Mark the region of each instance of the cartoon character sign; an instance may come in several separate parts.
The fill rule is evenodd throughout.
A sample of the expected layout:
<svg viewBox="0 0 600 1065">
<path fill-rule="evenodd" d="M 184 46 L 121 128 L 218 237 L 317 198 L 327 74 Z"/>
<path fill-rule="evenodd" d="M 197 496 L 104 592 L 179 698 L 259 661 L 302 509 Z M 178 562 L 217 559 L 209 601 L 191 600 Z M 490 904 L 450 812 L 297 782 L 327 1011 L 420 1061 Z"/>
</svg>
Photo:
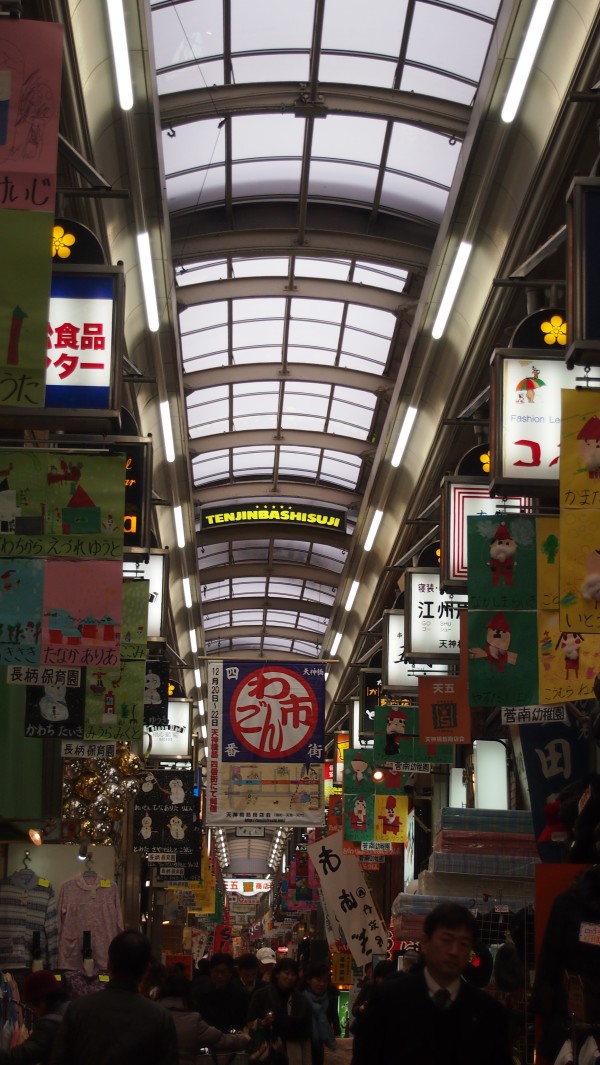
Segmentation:
<svg viewBox="0 0 600 1065">
<path fill-rule="evenodd" d="M 585 423 L 577 435 L 578 447 L 578 453 L 584 467 L 587 471 L 589 479 L 600 479 L 600 420 L 596 415 L 592 415 Z"/>
<path fill-rule="evenodd" d="M 398 799 L 394 796 L 390 795 L 386 797 L 385 808 L 385 813 L 378 815 L 378 819 L 381 823 L 381 831 L 384 837 L 388 834 L 396 835 L 400 829 L 400 818 L 397 809 Z"/>
<path fill-rule="evenodd" d="M 184 803 L 186 797 L 181 778 L 174 778 L 169 782 L 170 792 L 170 801 L 174 804 Z"/>
<path fill-rule="evenodd" d="M 517 549 L 517 543 L 503 522 L 496 529 L 490 545 L 490 560 L 488 564 L 491 572 L 492 585 L 496 586 L 502 581 L 509 586 L 513 584 L 513 571 L 516 564 L 515 557 Z"/>
<path fill-rule="evenodd" d="M 174 840 L 181 840 L 185 838 L 185 828 L 180 817 L 173 815 L 167 823 L 167 826 L 170 832 L 171 836 Z"/>
<path fill-rule="evenodd" d="M 398 754 L 401 738 L 406 732 L 406 727 L 407 715 L 399 707 L 391 707 L 387 716 L 386 731 L 385 754 L 394 755 Z"/>
<path fill-rule="evenodd" d="M 145 840 L 151 839 L 152 834 L 152 819 L 147 811 L 141 820 L 140 836 Z"/>
<path fill-rule="evenodd" d="M 49 684 L 44 687 L 44 694 L 40 700 L 39 704 L 40 714 L 45 721 L 58 722 L 69 720 L 69 710 L 66 701 L 66 685 L 60 684 L 53 685 Z"/>
<path fill-rule="evenodd" d="M 572 676 L 578 678 L 579 674 L 580 654 L 580 648 L 583 641 L 583 636 L 579 633 L 573 633 L 561 632 L 556 645 L 556 649 L 561 651 L 564 660 L 565 668 L 565 680 Z"/>
<path fill-rule="evenodd" d="M 487 621 L 486 636 L 486 648 L 477 647 L 469 648 L 469 655 L 471 659 L 487 658 L 491 668 L 503 674 L 506 664 L 514 665 L 517 660 L 517 654 L 509 650 L 511 639 L 511 632 L 509 622 L 501 611 Z"/>
<path fill-rule="evenodd" d="M 348 813 L 348 816 L 352 829 L 358 831 L 364 831 L 367 826 L 367 804 L 364 796 L 357 796 L 354 802 L 353 810 Z"/>
</svg>

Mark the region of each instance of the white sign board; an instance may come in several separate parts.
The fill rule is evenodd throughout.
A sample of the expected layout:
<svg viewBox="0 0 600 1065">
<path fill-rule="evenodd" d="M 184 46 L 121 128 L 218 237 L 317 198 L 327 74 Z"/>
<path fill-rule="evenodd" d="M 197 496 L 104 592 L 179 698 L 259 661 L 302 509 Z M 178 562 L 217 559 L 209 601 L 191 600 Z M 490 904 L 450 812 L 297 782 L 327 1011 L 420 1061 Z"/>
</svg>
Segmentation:
<svg viewBox="0 0 600 1065">
<path fill-rule="evenodd" d="M 405 588 L 406 656 L 416 661 L 429 663 L 442 662 L 458 662 L 460 651 L 460 628 L 459 611 L 468 607 L 466 595 L 441 592 L 439 569 L 419 567 L 405 570 Z"/>
</svg>

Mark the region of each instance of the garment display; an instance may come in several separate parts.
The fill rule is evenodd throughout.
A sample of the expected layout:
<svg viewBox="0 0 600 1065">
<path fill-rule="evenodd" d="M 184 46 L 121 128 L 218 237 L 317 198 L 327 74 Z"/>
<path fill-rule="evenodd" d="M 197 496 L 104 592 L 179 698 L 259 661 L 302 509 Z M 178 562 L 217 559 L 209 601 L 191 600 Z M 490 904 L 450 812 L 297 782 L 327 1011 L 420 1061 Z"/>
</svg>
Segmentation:
<svg viewBox="0 0 600 1065">
<path fill-rule="evenodd" d="M 34 933 L 39 932 L 43 968 L 56 969 L 58 936 L 56 893 L 48 880 L 40 876 L 32 869 L 22 868 L 0 881 L 0 968 L 5 969 L 31 968 Z"/>
<path fill-rule="evenodd" d="M 108 946 L 116 934 L 123 930 L 123 924 L 118 889 L 112 881 L 103 878 L 89 869 L 85 874 L 66 881 L 60 889 L 58 904 L 59 935 L 58 944 L 58 968 L 70 970 L 81 969 L 83 962 L 82 954 L 83 934 L 88 930 L 91 934 L 92 954 L 95 965 L 100 970 L 106 970 L 108 959 Z"/>
</svg>

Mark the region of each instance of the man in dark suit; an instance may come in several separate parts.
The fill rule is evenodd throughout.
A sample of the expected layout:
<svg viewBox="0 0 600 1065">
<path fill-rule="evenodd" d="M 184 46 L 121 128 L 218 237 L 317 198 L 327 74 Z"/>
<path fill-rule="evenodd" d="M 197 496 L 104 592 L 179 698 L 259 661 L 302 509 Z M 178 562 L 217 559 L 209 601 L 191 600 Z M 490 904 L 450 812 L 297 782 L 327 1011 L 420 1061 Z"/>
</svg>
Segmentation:
<svg viewBox="0 0 600 1065">
<path fill-rule="evenodd" d="M 505 1008 L 485 992 L 468 984 L 462 977 L 476 938 L 476 922 L 469 910 L 456 903 L 446 901 L 427 914 L 420 943 L 423 964 L 408 973 L 401 973 L 384 982 L 375 992 L 366 1017 L 367 1035 L 372 1047 L 372 1060 L 379 1065 L 512 1065 L 507 1016 Z"/>
</svg>

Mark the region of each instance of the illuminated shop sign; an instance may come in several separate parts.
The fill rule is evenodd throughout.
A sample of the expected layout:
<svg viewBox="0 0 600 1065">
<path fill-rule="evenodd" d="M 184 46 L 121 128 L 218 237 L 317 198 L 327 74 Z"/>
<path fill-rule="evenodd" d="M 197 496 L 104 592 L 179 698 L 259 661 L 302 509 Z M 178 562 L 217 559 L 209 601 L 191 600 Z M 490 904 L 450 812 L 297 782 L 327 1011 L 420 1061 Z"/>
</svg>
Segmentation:
<svg viewBox="0 0 600 1065">
<path fill-rule="evenodd" d="M 440 573 L 438 569 L 422 567 L 408 568 L 405 573 L 406 586 L 405 597 L 405 652 L 408 659 L 426 663 L 458 661 L 460 646 L 460 623 L 459 610 L 467 608 L 467 595 L 442 594 L 440 586 Z"/>
<path fill-rule="evenodd" d="M 520 348 L 495 349 L 491 360 L 492 374 L 491 410 L 492 414 L 491 489 L 522 488 L 537 495 L 553 495 L 558 491 L 561 426 L 561 390 L 575 388 L 575 374 L 565 366 L 564 351 L 549 357 L 545 352 Z"/>
<path fill-rule="evenodd" d="M 282 502 L 282 503 L 247 502 L 230 508 L 203 508 L 201 512 L 201 530 L 206 530 L 226 524 L 253 525 L 265 522 L 307 526 L 316 525 L 333 529 L 343 532 L 347 531 L 345 513 L 329 508 L 307 506 Z"/>
</svg>

